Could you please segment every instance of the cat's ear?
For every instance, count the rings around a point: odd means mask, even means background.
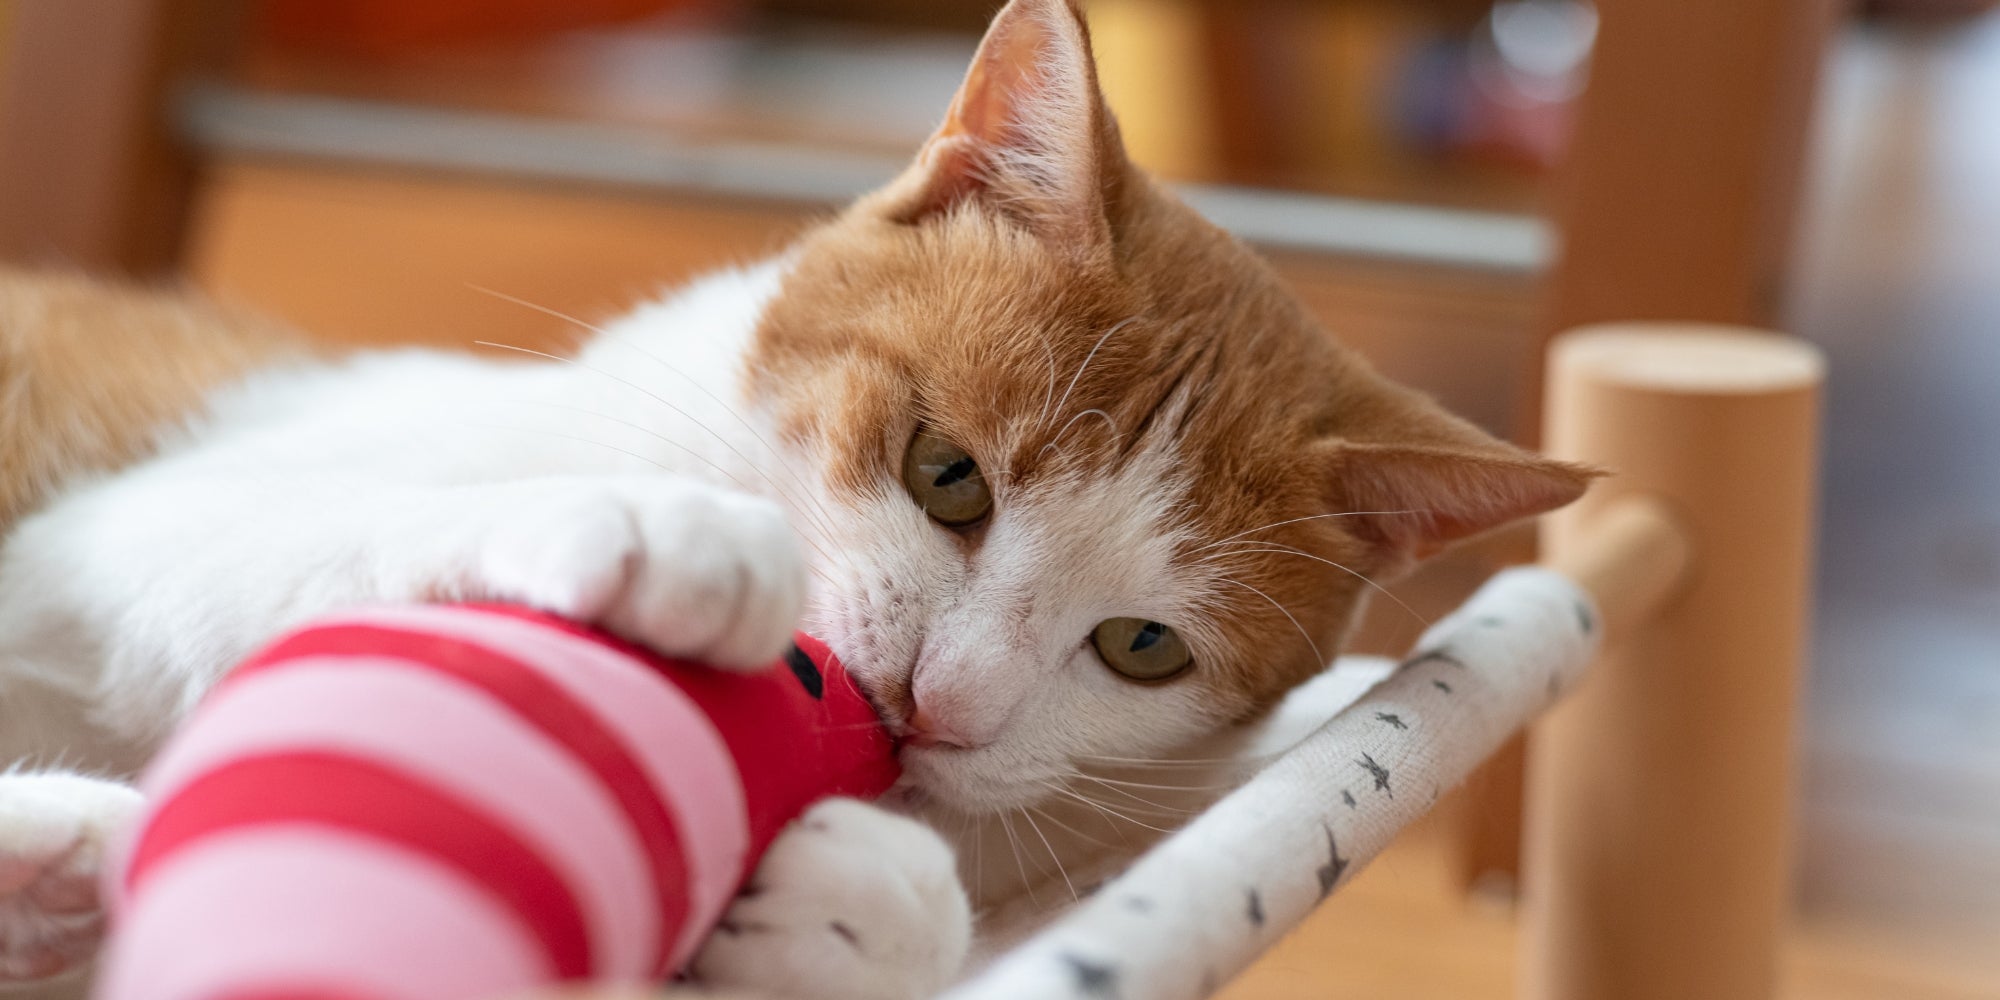
[[[1086,24],[1073,0],[1012,0],[995,17],[943,122],[906,174],[882,194],[882,208],[899,221],[912,223],[970,202],[1007,215],[1041,235],[1073,245],[1109,242],[1108,211],[1123,185],[1126,167],[1119,134],[1099,90]]]
[[[1564,506],[1580,496],[1599,472],[1585,467],[1545,458],[1493,439],[1435,443],[1387,443],[1342,441],[1329,444],[1329,458],[1338,512],[1354,512],[1359,531],[1387,549],[1390,558],[1422,559],[1454,541]]]

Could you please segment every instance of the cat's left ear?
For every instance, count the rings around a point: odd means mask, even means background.
[[[896,221],[911,223],[969,204],[1005,215],[1039,235],[1077,249],[1110,244],[1109,215],[1125,184],[1127,167],[1118,131],[1099,90],[1086,24],[1073,0],[1012,0],[995,17],[943,122],[905,174],[873,200]]]
[[[1549,459],[1494,439],[1439,443],[1386,443],[1340,442],[1328,448],[1338,512],[1352,512],[1359,530],[1382,546],[1391,560],[1421,559],[1458,540],[1567,505],[1581,496],[1599,471]]]

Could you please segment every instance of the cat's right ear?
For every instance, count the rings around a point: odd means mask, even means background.
[[[1110,245],[1109,212],[1122,188],[1126,167],[1118,131],[1099,90],[1086,24],[1072,0],[1012,0],[995,17],[943,122],[902,177],[870,201],[896,221],[913,224],[967,205],[1001,213],[1041,236],[1073,248]]]

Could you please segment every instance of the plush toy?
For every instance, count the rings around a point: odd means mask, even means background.
[[[113,878],[114,932],[96,996],[115,1000],[490,1000],[561,981],[658,982],[688,961],[773,837],[812,802],[829,795],[879,796],[897,776],[891,738],[826,647],[803,635],[782,662],[751,676],[663,659],[602,634],[535,612],[495,606],[435,606],[364,611],[325,621],[278,641],[227,677],[161,752],[143,782],[152,804]]]

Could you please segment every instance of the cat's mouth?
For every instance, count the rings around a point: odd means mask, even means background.
[[[905,727],[874,690],[875,685],[869,683],[864,679],[849,672],[854,686],[876,717],[896,742],[898,755],[900,758],[906,736]]]

